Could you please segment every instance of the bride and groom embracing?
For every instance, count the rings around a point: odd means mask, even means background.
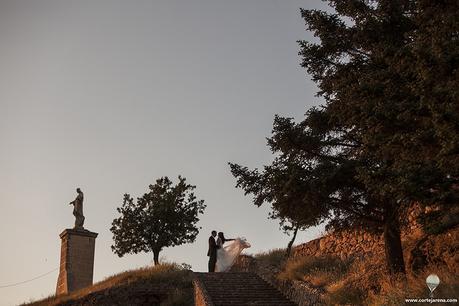
[[[209,247],[207,255],[209,258],[208,268],[209,272],[225,272],[229,270],[233,264],[236,259],[244,248],[249,248],[251,245],[247,242],[245,238],[227,239],[224,236],[223,232],[219,232],[217,238],[217,232],[214,230],[209,238]],[[224,247],[225,242],[231,241],[233,242]]]

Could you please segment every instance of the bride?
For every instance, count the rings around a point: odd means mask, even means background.
[[[223,232],[218,232],[218,238],[216,243],[218,247],[217,254],[217,260],[215,268],[215,272],[225,272],[229,270],[234,263],[237,257],[239,256],[243,249],[248,248],[251,246],[246,240],[245,238],[226,239]],[[232,243],[227,245],[228,246],[223,246],[226,241],[233,241]]]

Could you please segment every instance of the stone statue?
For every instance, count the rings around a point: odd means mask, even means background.
[[[75,224],[74,229],[84,229],[83,226],[85,218],[83,215],[83,201],[84,197],[83,193],[80,188],[77,188],[76,190],[78,194],[74,201],[70,202],[69,205],[74,205],[73,215],[75,216]]]

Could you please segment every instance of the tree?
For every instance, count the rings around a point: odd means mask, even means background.
[[[382,213],[386,243],[386,255],[391,273],[404,272],[403,254],[401,249],[399,222],[403,220],[407,206],[416,200],[424,206],[433,203],[456,206],[458,199],[459,168],[458,163],[459,143],[457,135],[459,131],[458,69],[458,3],[454,1],[379,0],[375,1],[348,0],[331,2],[337,14],[303,10],[302,14],[308,27],[320,40],[319,44],[300,42],[303,65],[319,86],[319,94],[327,100],[325,108],[330,124],[329,135],[335,136],[338,131],[355,140],[349,156],[360,163],[356,173],[371,201],[377,201]]]
[[[263,191],[272,189],[272,182],[263,178],[270,177],[271,168],[285,169],[294,167],[300,175],[290,176],[301,189],[304,200],[290,203],[275,200],[274,208],[293,218],[301,211],[305,213],[310,210],[318,222],[329,216],[329,226],[334,228],[363,226],[372,231],[384,231],[387,268],[392,275],[405,272],[400,233],[400,227],[408,205],[415,201],[424,204],[436,203],[451,204],[457,203],[459,178],[458,163],[459,144],[458,74],[458,4],[454,1],[381,0],[377,1],[349,0],[329,1],[335,10],[334,14],[309,9],[301,11],[307,27],[319,40],[318,44],[300,40],[302,65],[319,87],[319,95],[325,99],[326,105],[308,111],[303,122],[294,123],[292,119],[275,116],[273,136],[267,141],[272,151],[280,156],[261,173],[234,164],[231,171],[238,179],[238,186],[255,195],[255,199],[271,202],[271,198],[261,197]],[[284,186],[293,184],[284,179]],[[432,72],[438,73],[438,82]]]
[[[246,195],[251,194],[254,196],[253,203],[259,207],[264,203],[268,203],[272,205],[272,209],[269,215],[270,218],[279,220],[281,229],[286,233],[293,232],[293,236],[288,245],[286,255],[290,255],[292,245],[296,237],[298,230],[303,230],[309,227],[317,225],[327,218],[328,212],[320,206],[309,206],[309,209],[303,209],[307,206],[306,202],[317,203],[306,196],[306,191],[308,187],[308,177],[309,173],[295,162],[294,159],[286,155],[281,155],[276,158],[272,164],[264,167],[264,171],[260,173],[257,169],[252,170],[233,163],[229,163],[233,175],[238,178],[236,187],[244,189]],[[275,153],[277,149],[272,146],[271,148]]]
[[[244,167],[232,164],[232,173],[238,179],[237,186],[254,195],[254,200],[269,202],[271,200],[260,196],[267,190],[272,189],[272,183],[268,181],[263,181],[262,177],[272,177],[271,170],[273,166],[279,168],[292,167],[295,162],[296,174],[285,179],[278,185],[284,185],[285,189],[279,188],[279,198],[287,201],[275,200],[274,208],[283,211],[284,215],[294,219],[300,216],[310,216],[309,225],[318,224],[328,219],[327,228],[336,230],[344,228],[363,227],[373,232],[384,232],[385,244],[389,271],[394,274],[404,271],[404,266],[398,219],[393,217],[394,211],[398,204],[394,199],[384,198],[377,193],[367,189],[365,183],[359,176],[361,172],[369,168],[375,167],[374,162],[355,153],[357,141],[350,138],[348,134],[342,133],[330,126],[328,115],[324,110],[313,109],[308,112],[306,119],[300,123],[294,123],[291,118],[275,117],[273,135],[269,138],[268,143],[272,151],[278,155],[272,165],[264,167],[264,171],[260,173],[256,170],[251,171]],[[292,185],[297,186],[297,198],[302,201],[293,202],[289,201],[286,192]],[[250,181],[248,173],[252,173]],[[257,190],[252,186],[258,186]],[[256,171],[257,176],[253,175]]]
[[[453,186],[459,184],[459,123],[458,72],[459,46],[457,42],[459,29],[458,1],[396,0],[363,1],[359,0],[330,1],[337,13],[332,14],[311,10],[301,10],[307,26],[320,40],[319,44],[300,41],[300,54],[303,58],[302,66],[310,73],[320,88],[319,94],[325,98],[327,110],[336,127],[346,132],[360,135],[359,152],[367,158],[376,161],[376,167],[361,174],[367,186],[377,186],[381,195],[406,203],[416,200],[424,204],[437,203],[457,203],[458,193]]]
[[[376,200],[370,201],[362,183],[357,179],[356,174],[360,161],[349,155],[349,148],[353,146],[353,142],[342,137],[323,132],[329,127],[325,118],[326,114],[316,109],[312,109],[308,113],[307,119],[298,124],[294,123],[291,118],[275,117],[272,137],[268,139],[268,145],[276,157],[272,164],[264,167],[263,171],[251,170],[236,164],[230,164],[232,174],[237,178],[237,187],[243,188],[246,194],[252,194],[254,203],[259,206],[265,203],[271,203],[273,211],[272,216],[283,220],[289,220],[303,229],[329,220],[328,228],[338,229],[353,226],[365,226],[375,231],[382,230],[382,216],[380,207],[375,204]]]
[[[177,246],[186,243],[194,242],[200,229],[195,225],[199,220],[198,215],[203,213],[205,208],[204,200],[198,200],[193,192],[196,187],[186,183],[186,179],[180,176],[178,178],[179,182],[175,186],[167,176],[157,179],[155,185],[149,185],[149,191],[135,201],[129,194],[125,194],[122,206],[116,209],[121,216],[113,220],[111,230],[115,244],[110,247],[120,258],[128,253],[153,252],[155,266],[159,263],[159,254],[163,248]]]

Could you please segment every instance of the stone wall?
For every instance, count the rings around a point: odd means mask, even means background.
[[[354,229],[350,230],[344,230],[328,233],[322,237],[294,247],[292,252],[293,257],[304,256],[335,255],[343,259],[356,254],[360,256],[384,253],[384,242],[382,234],[375,234],[369,233],[363,229]],[[408,215],[408,221],[406,226],[402,230],[402,242],[407,240],[423,236],[422,227],[416,220],[423,212],[419,206],[413,206]]]

